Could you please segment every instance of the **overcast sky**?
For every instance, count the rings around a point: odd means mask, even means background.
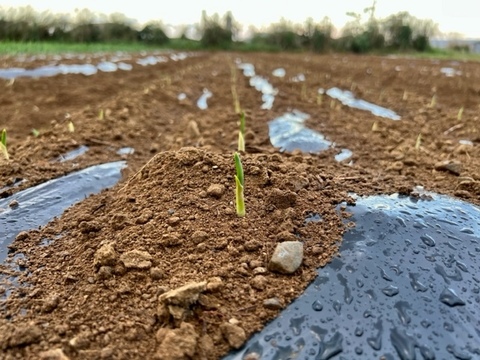
[[[347,11],[362,12],[364,8],[372,5],[373,0],[336,0],[332,1],[320,0],[269,1],[261,0],[172,0],[166,1],[142,0],[118,1],[96,0],[3,0],[1,5],[15,7],[29,5],[38,11],[49,10],[55,13],[64,12],[72,12],[76,9],[88,8],[93,11],[108,14],[119,12],[142,23],[152,20],[161,20],[166,24],[191,24],[200,20],[202,10],[206,10],[208,15],[215,13],[222,15],[228,11],[232,11],[234,18],[244,26],[253,25],[260,27],[273,22],[277,22],[283,17],[294,22],[303,22],[308,16],[319,22],[324,16],[329,16],[336,28],[341,28],[349,18],[345,15]],[[463,33],[466,37],[480,38],[480,0],[377,0],[377,18],[383,18],[401,11],[407,11],[414,16],[421,19],[431,19],[438,24],[441,31],[446,33],[451,32]]]

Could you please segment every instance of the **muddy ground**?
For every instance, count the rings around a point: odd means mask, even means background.
[[[194,53],[186,59],[142,67],[132,57],[133,70],[92,75],[61,75],[49,78],[5,80],[0,82],[0,129],[7,128],[10,160],[0,160],[0,197],[8,197],[23,189],[88,166],[123,159],[128,165],[119,184],[68,209],[63,215],[42,228],[20,233],[10,249],[10,257],[24,252],[27,271],[18,274],[23,285],[0,301],[0,359],[219,359],[231,349],[236,348],[300,294],[315,276],[315,270],[335,256],[344,231],[348,230],[348,214],[335,211],[338,204],[351,201],[350,192],[360,195],[402,193],[409,194],[418,186],[480,205],[480,174],[479,147],[480,63],[473,62],[433,61],[399,57],[294,54]],[[271,145],[268,134],[268,122],[295,108],[312,116],[305,125],[324,134],[336,147],[318,154],[282,153]],[[246,151],[241,155],[245,170],[246,217],[240,218],[235,214],[233,155],[237,144],[238,114],[234,111],[233,86],[247,118]],[[393,110],[402,117],[399,121],[378,117],[318,94],[318,88],[351,90],[357,97]],[[303,263],[293,274],[282,274],[268,265],[276,244],[286,241],[303,242]],[[236,66],[237,61],[254,64],[256,73],[267,78],[278,91],[272,110],[262,110],[261,94],[249,85],[249,81]],[[81,145],[90,147],[86,153],[70,162],[51,161]],[[21,63],[11,56],[1,59],[1,67],[36,67],[50,60]],[[205,87],[213,93],[206,110],[200,110],[195,103]],[[354,155],[341,163],[333,159],[342,147],[350,149]],[[122,147],[134,147],[135,153],[121,156],[115,152]],[[284,78],[272,76],[272,70],[281,67],[287,71]],[[304,222],[313,212],[321,215],[321,222]],[[440,69],[448,67],[459,71],[453,76],[446,76]],[[11,274],[13,270],[6,265],[0,268],[3,273]],[[50,246],[37,246],[46,239],[54,240]],[[295,75],[305,74],[305,81],[295,81]],[[5,282],[0,288],[5,294],[10,285]]]

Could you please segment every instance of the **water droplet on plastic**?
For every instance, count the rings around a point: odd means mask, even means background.
[[[367,342],[373,350],[379,351],[381,349],[382,345],[383,326],[381,318],[379,318],[375,324],[374,327],[377,331],[377,332],[374,336],[367,338]]]
[[[420,350],[420,352],[424,360],[435,360],[436,358],[435,353],[429,348],[425,346],[419,346]]]
[[[319,300],[315,300],[312,304],[312,309],[315,311],[321,311],[323,309],[323,305],[322,304]]]
[[[395,286],[391,285],[388,286],[382,289],[382,292],[386,295],[390,297],[392,297],[398,294],[399,292],[399,288]]]
[[[435,240],[429,235],[427,234],[422,235],[424,236],[420,236],[420,238],[424,244],[430,247],[434,247],[436,244]]]
[[[370,299],[374,300],[378,299],[377,298],[373,290],[370,289],[370,290],[365,291],[365,292],[368,296]]]
[[[319,348],[319,353],[316,359],[319,360],[327,360],[338,354],[343,351],[343,346],[342,344],[343,340],[343,336],[340,332],[336,332],[329,341],[321,342]]]
[[[302,316],[302,317],[290,319],[290,328],[291,328],[293,333],[295,336],[299,336],[301,332],[301,326],[305,320],[305,316]]]
[[[444,325],[444,329],[450,332],[454,332],[454,328],[452,324],[447,322],[444,322],[443,327]]]
[[[363,335],[364,332],[362,328],[358,327],[356,327],[355,332],[355,336],[359,337]]]
[[[337,314],[338,315],[340,315],[341,311],[341,307],[342,307],[341,303],[339,301],[335,300],[333,303],[333,308]]]
[[[407,227],[407,225],[404,219],[400,217],[397,217],[396,219],[399,224],[403,227]]]
[[[447,345],[447,351],[453,355],[456,359],[463,360],[469,360],[473,358],[467,353],[456,348],[455,346],[451,345]]]
[[[388,281],[393,281],[393,279],[386,273],[384,269],[380,268],[382,278]]]
[[[394,308],[397,310],[399,318],[403,325],[406,325],[410,323],[411,319],[407,312],[407,310],[411,309],[410,304],[405,301],[399,301],[395,303]]]
[[[425,319],[421,321],[420,324],[425,328],[429,328],[431,326],[431,322]]]
[[[353,299],[350,288],[348,286],[347,280],[343,275],[339,274],[337,274],[337,277],[340,283],[344,288],[344,300],[346,304],[350,304],[351,303]]]
[[[416,343],[413,338],[406,334],[406,332],[395,327],[390,334],[390,339],[399,356],[403,360],[415,360],[416,356],[415,355],[415,347]]]
[[[450,288],[446,288],[441,294],[440,297],[440,301],[451,307],[457,306],[461,306],[466,305],[464,301],[460,299],[454,290]]]
[[[468,272],[468,270],[467,266],[463,263],[458,261],[456,261],[456,264],[458,268],[464,272]]]
[[[413,289],[417,292],[426,292],[428,289],[428,287],[427,287],[418,280],[419,274],[413,273],[409,273],[410,281],[410,283]]]
[[[363,317],[365,318],[369,318],[374,316],[373,315],[371,311],[367,310],[363,313]]]

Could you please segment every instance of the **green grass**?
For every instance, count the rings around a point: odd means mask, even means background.
[[[35,54],[48,54],[71,53],[87,53],[110,52],[120,51],[133,52],[159,50],[163,49],[184,50],[199,50],[201,47],[200,42],[186,39],[172,39],[169,43],[161,46],[157,46],[138,43],[73,43],[51,42],[0,42],[0,55]]]
[[[114,51],[134,52],[160,50],[198,51],[201,50],[225,50],[249,52],[259,52],[257,51],[270,52],[281,51],[278,47],[260,44],[252,44],[239,42],[235,42],[223,49],[213,48],[205,48],[199,41],[177,38],[179,39],[171,39],[166,45],[151,45],[140,43],[81,43],[59,42],[0,42],[0,55],[39,54],[81,53],[116,52]]]
[[[225,50],[245,52],[281,52],[280,47],[259,43],[251,43],[235,42],[231,44],[223,49],[213,49],[204,48],[199,41],[178,38],[180,39],[172,39],[166,44],[161,46],[157,45],[150,45],[138,42],[126,43],[93,43],[43,42],[0,42],[0,55],[37,54],[83,53],[113,52],[117,51],[134,52],[160,50],[171,50],[188,51],[209,50],[220,51]],[[445,60],[460,60],[480,61],[480,54],[461,52],[452,50],[440,49],[433,49],[426,52],[389,52],[385,50],[373,52],[370,54],[379,56],[393,55],[409,57]],[[294,53],[306,53],[306,50],[299,50]]]

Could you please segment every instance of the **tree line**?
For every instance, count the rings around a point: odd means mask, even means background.
[[[384,50],[399,51],[409,50],[424,51],[429,50],[429,39],[438,32],[438,27],[430,20],[421,20],[414,17],[407,12],[401,12],[382,19],[375,18],[375,0],[372,7],[366,8],[363,13],[348,13],[351,19],[339,33],[327,17],[316,23],[311,17],[302,24],[296,24],[283,19],[265,29],[250,28],[246,39],[240,36],[242,28],[234,19],[232,14],[228,13],[221,17],[217,14],[210,16],[203,12],[201,22],[193,27],[194,31],[187,35],[198,41],[203,47],[228,49],[242,43],[258,49],[287,50],[307,50],[316,52],[339,51],[349,51],[359,53]],[[32,42],[47,41],[88,43],[103,42],[140,42],[156,45],[164,45],[170,41],[161,22],[153,21],[142,26],[122,14],[116,13],[109,15],[98,14],[86,9],[78,10],[73,14],[54,14],[50,12],[37,12],[31,6],[17,8],[0,8],[0,41]],[[185,31],[181,36],[187,38]]]

